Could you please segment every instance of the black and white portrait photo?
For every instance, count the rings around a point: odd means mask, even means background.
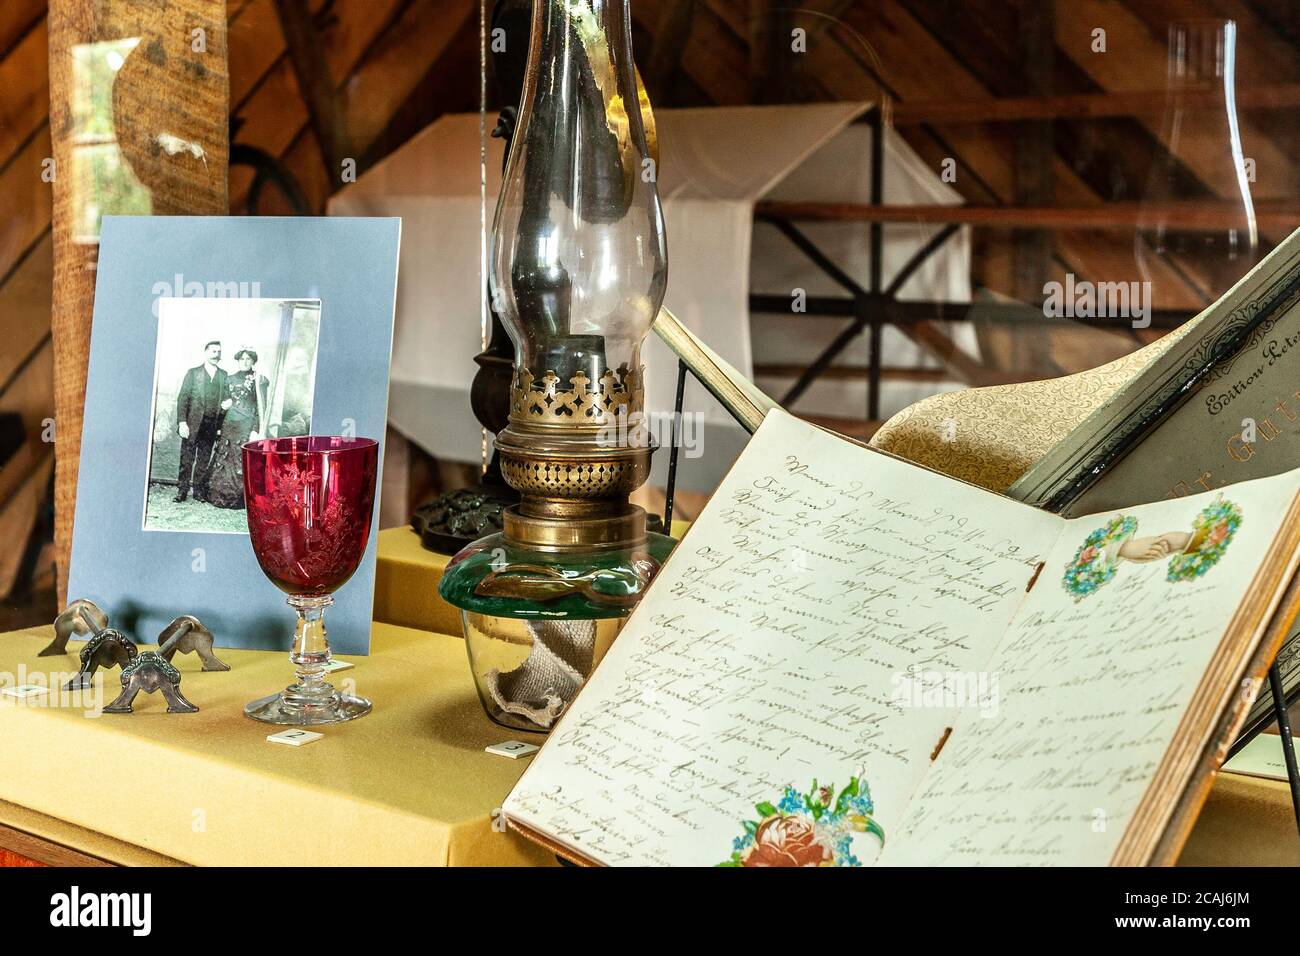
[[[242,445],[260,438],[296,436],[310,434],[320,315],[320,300],[232,298],[161,298],[158,303],[157,347],[154,374],[152,435],[143,526],[145,530],[247,533],[243,488]]]

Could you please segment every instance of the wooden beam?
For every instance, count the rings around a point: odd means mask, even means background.
[[[15,492],[0,503],[0,540],[5,541],[7,546],[0,550],[0,598],[7,598],[14,590],[30,538],[37,525],[42,507],[45,503],[54,464],[53,449],[47,449],[38,464],[23,480]]]
[[[309,120],[327,168],[337,174],[346,158],[356,159],[348,132],[346,107],[338,93],[337,85],[331,75],[320,33],[316,28],[306,0],[276,0],[275,6],[300,93],[307,107]]]
[[[740,34],[729,29],[722,15],[715,11],[710,3],[697,3],[688,42],[678,53],[677,68],[685,73],[716,105],[744,104],[748,102],[748,49]],[[663,6],[672,0],[640,0],[632,5],[632,14],[636,23],[652,33],[661,15]],[[741,20],[746,16],[747,6],[733,1],[731,6],[739,8]]]
[[[950,5],[912,4],[909,11],[947,51],[935,69],[951,58],[978,77],[988,94],[1000,97],[1012,96],[1096,93],[1103,87],[1076,63],[1059,53],[1060,41],[1045,40],[1054,47],[1053,89],[1031,89],[1016,81],[1026,57],[1016,47],[1025,41],[1023,23],[1027,3],[997,4],[985,1]],[[1056,137],[1052,159],[1053,193],[1042,202],[1069,206],[1142,199],[1141,189],[1164,149],[1148,127],[1133,117],[1099,119],[1078,130],[1078,135]],[[1095,231],[1067,250],[1059,234],[1052,238],[1055,263],[1061,271],[1094,278],[1131,274],[1135,271],[1133,236]],[[1203,302],[1202,289],[1215,284],[1206,273],[1206,262],[1163,255],[1144,267],[1159,301],[1172,307]],[[995,290],[1015,295],[1015,261],[1009,232],[985,232],[977,237],[978,263],[976,275]],[[914,139],[971,137],[1011,143],[1026,124],[905,127]],[[1188,169],[1180,169],[1179,198],[1196,199],[1208,197],[1208,191]],[[952,100],[974,98],[954,86],[937,94],[901,90],[903,100],[946,98]],[[1120,84],[1121,89],[1163,88],[1164,74],[1144,82]],[[1022,197],[1002,194],[990,204],[1035,205]],[[1090,37],[1090,30],[1076,18],[1064,32]],[[1075,16],[1071,7],[1056,8],[1058,38],[1063,33],[1058,21]],[[970,202],[990,203],[989,197],[975,195],[963,189]],[[992,176],[979,161],[979,176]],[[1295,81],[1297,77],[1282,75],[1276,81]],[[1134,56],[1127,45],[1119,44],[1127,56]],[[1163,107],[1165,95],[1156,97]],[[1115,3],[1114,11],[1127,9]]]
[[[1001,228],[1098,229],[1133,229],[1159,222],[1171,230],[1221,232],[1242,213],[1240,205],[1214,200],[1153,203],[1122,202],[1083,206],[1014,206],[872,205],[848,203],[782,201],[763,201],[756,204],[755,214],[806,222],[879,222],[956,223]],[[1260,229],[1292,230],[1300,226],[1300,202],[1294,201],[1260,204],[1254,209]]]
[[[0,170],[0,222],[5,222],[5,228],[0,230],[0,283],[5,282],[49,230],[51,219],[51,185],[42,179],[52,149],[48,124],[44,124],[11,161]]]
[[[337,177],[331,177],[330,172],[324,164],[312,130],[306,126],[295,141],[280,157],[280,161],[297,182],[312,214],[323,215]],[[259,205],[259,214],[272,215],[288,215],[293,214],[289,204],[276,188],[267,188]]]
[[[1046,95],[1053,87],[1055,0],[1036,0],[1016,5],[1014,49],[1018,68],[1018,83],[1023,93]],[[1053,164],[1055,152],[1052,122],[1043,120],[1016,125],[1013,177],[1015,203],[1020,206],[1048,205],[1054,203]],[[1053,237],[1049,230],[1041,228],[1018,228],[1012,231],[1012,295],[1021,302],[1038,301],[1052,265]],[[1028,334],[1016,337],[1011,345],[1018,358],[1016,365],[1057,375],[1061,370],[1053,363],[1047,336],[1036,328]]]
[[[1052,122],[1041,121],[1019,125],[1016,130],[1013,178],[1015,204],[1022,206],[1050,205],[1054,197],[1052,173],[1054,150]],[[1016,6],[1017,27],[1016,46],[1020,67],[1020,84],[1026,92],[1043,94],[1051,89],[1053,76],[1054,32],[1054,3],[1049,0]],[[1040,228],[1017,230],[1013,238],[1014,296],[1021,301],[1030,301],[1040,293],[1050,265],[1052,245],[1050,233]]]
[[[879,65],[877,39],[883,44],[897,44],[899,72],[890,71],[889,81],[907,82],[910,74],[915,71],[918,81],[952,89],[950,77],[935,77],[934,63],[945,54],[940,50],[922,50],[917,43],[933,43],[898,4],[885,3],[872,7],[868,14],[854,8],[841,11],[846,18],[856,13],[868,21],[863,27],[880,31],[879,35],[863,36],[867,29],[859,29],[832,13],[821,23],[834,23],[834,28],[810,33],[810,48],[805,57],[809,73],[838,99],[877,99],[884,93],[894,93],[884,78],[872,72],[873,67]],[[982,373],[981,365],[954,347],[944,332],[926,321],[898,325],[901,332],[944,364],[956,380],[977,384]],[[738,5],[720,0],[704,0],[707,10],[719,19],[735,37],[743,36],[746,24],[740,17]],[[987,136],[975,137],[980,148],[987,148]],[[1005,163],[990,164],[1001,171]]]
[[[28,363],[50,334],[50,300],[52,284],[52,241],[48,231],[0,287],[0,315],[4,316],[4,347],[0,349],[0,407],[4,407],[4,397],[22,367]],[[52,414],[52,394],[50,410]]]
[[[790,100],[792,55],[790,48],[790,17],[785,5],[774,0],[749,0],[748,43],[749,68],[748,73],[750,103],[784,103]]]
[[[1167,29],[1153,31],[1135,11],[1141,4],[1117,3],[1112,0],[1072,0],[1060,6],[1056,38],[1061,57],[1070,61],[1098,87],[1115,92],[1162,88],[1168,83],[1169,59]],[[1220,102],[1215,121],[1212,114],[1184,112],[1175,135],[1171,116],[1145,114],[1134,117],[1161,148],[1210,192],[1223,200],[1238,201],[1240,193],[1239,171],[1229,157],[1226,140],[1224,104]],[[1294,195],[1293,178],[1285,172],[1275,177],[1271,172],[1292,170],[1294,157],[1260,132],[1251,113],[1236,117],[1241,139],[1260,174],[1250,188],[1255,201],[1285,200]],[[1257,63],[1252,51],[1239,47],[1237,56],[1238,80],[1243,88],[1253,86],[1268,76],[1268,65]],[[1109,53],[1100,56],[1091,50],[1091,29],[1097,26],[1105,27]],[[1189,21],[1188,28],[1198,32],[1213,28],[1214,20]]]
[[[924,320],[898,327],[913,341],[924,347],[929,353],[940,361],[948,371],[951,378],[973,386],[990,384],[987,380],[988,371],[981,362],[971,357],[956,344],[947,331],[934,321]]]
[[[238,142],[258,147],[280,158],[311,125],[288,56],[279,56],[254,85],[240,85],[246,92],[234,111],[242,125],[237,138]],[[365,3],[349,3],[332,9],[330,19],[320,27],[331,75],[342,78],[341,85],[346,86],[364,55],[392,23],[392,18],[409,6],[402,0],[369,0]],[[240,59],[265,64],[275,46],[268,47],[264,31],[242,29],[245,20],[273,16],[269,6],[274,0],[252,0],[240,20],[237,49],[245,47]],[[241,208],[252,180],[252,170],[239,166],[232,172],[230,189],[232,208]],[[328,170],[331,190],[339,185],[340,169]],[[348,130],[359,151],[363,149],[354,126]],[[355,120],[364,109],[348,107],[348,116]],[[283,51],[282,39],[272,23],[271,32]],[[427,6],[430,0],[415,0],[421,6]],[[315,145],[314,134],[309,141]]]
[[[945,369],[907,366],[882,366],[881,371],[881,380],[933,383],[951,382],[952,377]],[[826,380],[847,381],[863,381],[869,376],[868,366],[853,366],[831,365],[823,370],[819,377]],[[754,364],[754,375],[781,378],[796,378],[805,371],[807,365],[774,363]]]
[[[445,0],[437,3],[417,2],[405,11],[393,27],[380,37],[346,85],[346,95],[353,139],[360,154],[365,155],[412,91],[461,32],[463,25],[477,17],[477,4],[472,0]]]
[[[5,165],[47,120],[49,99],[48,84],[48,40],[44,22],[40,22],[5,56],[0,59],[0,91],[4,91],[0,99],[0,168]]]
[[[1160,117],[1165,105],[1165,90],[1152,90],[1045,96],[1025,96],[994,98],[917,100],[895,104],[893,119],[896,125],[1002,123],[1049,119],[1089,119],[1146,115]],[[1284,83],[1237,90],[1236,103],[1239,111],[1280,111],[1300,107],[1300,83]],[[1205,89],[1188,91],[1183,102],[1188,109],[1222,108],[1222,90]]]
[[[8,462],[0,468],[0,502],[4,501],[13,490],[21,472],[28,470],[49,446],[42,438],[44,420],[52,414],[54,387],[53,344],[47,337],[39,342],[7,380],[5,392],[0,398],[0,413],[16,414],[20,417],[27,440]]]
[[[64,593],[75,502],[98,243],[85,241],[85,204],[98,203],[105,214],[114,210],[104,197],[89,194],[94,180],[76,176],[78,120],[73,107],[95,75],[79,68],[77,54],[94,44],[132,39],[136,41],[111,79],[112,126],[120,155],[148,192],[154,214],[227,214],[229,92],[226,0],[170,0],[165,4],[142,4],[133,0],[50,0],[48,19],[50,76],[50,125],[56,174],[53,198],[54,259],[53,326],[56,426],[56,537],[61,601]],[[186,147],[176,152],[161,148],[160,139],[165,136],[178,138]]]
[[[925,27],[908,8],[894,0],[883,0],[869,8],[858,3],[847,9],[825,38],[811,48],[804,68],[819,78],[837,98],[875,98],[880,84],[894,97],[891,106],[917,99],[988,97],[989,89],[970,70],[954,60],[947,49]],[[1011,198],[1012,141],[1006,131],[956,127],[937,139],[931,133],[924,137],[935,143],[931,155],[956,159],[958,166],[957,188],[972,199],[977,176],[989,194],[1004,202]]]
[[[236,137],[237,143],[258,147],[273,156],[279,156],[303,130],[310,130],[307,109],[300,94],[295,75],[286,57],[282,59],[270,70],[244,104],[240,106],[235,117],[240,124]],[[229,189],[232,210],[243,211],[245,197],[254,177],[253,170],[246,166],[237,166],[231,171]]]
[[[286,56],[286,44],[275,7],[275,0],[249,0],[237,14],[232,11],[229,22],[230,74],[230,98],[232,114],[239,112],[248,98],[261,84],[272,69],[282,65],[287,71],[293,69]],[[309,10],[313,16],[319,14],[324,0],[312,0]]]
[[[978,25],[990,19],[986,7],[971,11],[966,5],[912,4],[906,12],[891,0],[883,0],[869,10],[857,3],[840,14],[824,42],[817,42],[805,66],[835,98],[861,97],[870,90],[876,71],[886,78],[900,110],[913,102],[992,102],[993,79],[952,58],[950,45],[967,35],[978,36],[985,53],[979,63],[1013,62],[1013,57],[989,52],[995,46],[1001,51],[1014,31],[1006,22],[1011,7],[997,11],[984,35],[977,32]],[[955,187],[974,203],[1013,202],[1014,132],[1010,127],[961,124],[941,128],[909,126],[902,130],[909,143],[933,170],[946,158],[956,159],[958,173]],[[1133,239],[1114,233],[1092,232],[1087,244],[1072,246],[1067,256],[1056,240],[1061,270],[1092,278],[1115,275],[1107,269],[1123,261],[1132,272]],[[974,277],[990,288],[1011,295],[1013,269],[1008,233],[984,231],[975,236]],[[1101,201],[1102,195],[1059,153],[1053,158],[1054,204],[1086,206]],[[1167,261],[1152,264],[1153,277],[1171,308],[1196,305]],[[962,27],[955,40],[950,30],[937,37],[931,30],[938,16],[945,23],[958,16]],[[1004,76],[1009,68],[1004,65],[993,76]]]
[[[44,18],[46,5],[45,0],[5,0],[0,6],[0,57],[6,56],[17,42]]]
[[[883,422],[866,419],[853,419],[820,415],[798,414],[799,418],[829,430],[863,442],[869,442]]]
[[[51,841],[5,825],[0,824],[0,851],[11,853],[20,860],[30,861],[22,865],[36,865],[70,867],[107,867],[113,865],[103,860]]]
[[[670,96],[675,80],[680,73],[682,52],[689,41],[695,10],[695,0],[666,0],[660,10],[653,37],[650,55],[643,79],[652,98],[667,100]]]
[[[1150,299],[1153,304],[1153,327],[1160,325],[1162,312],[1168,317],[1164,329],[1172,328],[1198,313],[1218,297],[1208,293],[1199,275],[1179,268],[1180,264],[1162,256],[1148,257],[1146,264],[1150,275],[1141,274],[1134,252],[1134,233],[1124,230],[1109,231],[1062,229],[1054,232],[1055,247],[1060,258],[1053,277],[1063,281],[1065,272],[1073,272],[1078,278],[1099,279],[1141,279],[1152,282]],[[1006,234],[998,230],[977,231],[977,236],[992,237]],[[1088,271],[1078,268],[1075,263],[1087,263]]]
[[[365,170],[398,149],[445,113],[477,111],[479,104],[479,54],[477,17],[469,16],[463,20],[459,32],[444,45],[423,76],[391,114],[382,131],[369,142],[359,166]]]

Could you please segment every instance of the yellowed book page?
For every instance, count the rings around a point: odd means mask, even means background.
[[[1300,471],[1209,492],[1069,521],[1040,578],[989,663],[989,681],[998,687],[997,706],[979,714],[964,714],[921,787],[881,863],[913,865],[1103,865],[1108,863],[1156,772],[1200,680],[1259,569],[1300,484]]]
[[[786,859],[869,863],[889,843],[934,748],[965,700],[922,706],[920,683],[926,673],[972,674],[984,669],[1040,561],[1061,530],[1063,519],[851,444],[777,410],[771,413],[669,561],[598,669],[503,806],[508,816],[599,863],[701,865]],[[855,776],[871,791],[871,820],[824,813],[811,825],[808,810],[771,813],[798,797],[834,804]],[[767,828],[759,842],[752,829],[781,816]]]

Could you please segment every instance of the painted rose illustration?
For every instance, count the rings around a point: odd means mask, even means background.
[[[755,806],[760,819],[743,821],[744,834],[733,841],[732,857],[719,865],[729,867],[861,866],[853,851],[853,839],[857,833],[867,833],[884,844],[884,830],[873,820],[874,806],[866,783],[854,776],[837,796],[833,786],[819,786],[816,780],[805,794],[787,785],[778,804],[763,802]]]
[[[787,816],[778,814],[764,820],[758,827],[751,846],[742,854],[742,867],[796,867],[828,865],[834,862],[833,849],[824,839],[813,822],[802,816]]]

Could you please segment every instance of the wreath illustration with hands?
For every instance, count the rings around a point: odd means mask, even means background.
[[[1221,559],[1242,521],[1242,512],[1239,506],[1220,495],[1196,516],[1191,532],[1168,532],[1154,536],[1136,537],[1138,523],[1136,517],[1119,515],[1088,535],[1065,570],[1062,585],[1078,602],[1114,578],[1120,563],[1125,560],[1143,563],[1171,558],[1166,575],[1167,582],[1191,581],[1201,577]]]

